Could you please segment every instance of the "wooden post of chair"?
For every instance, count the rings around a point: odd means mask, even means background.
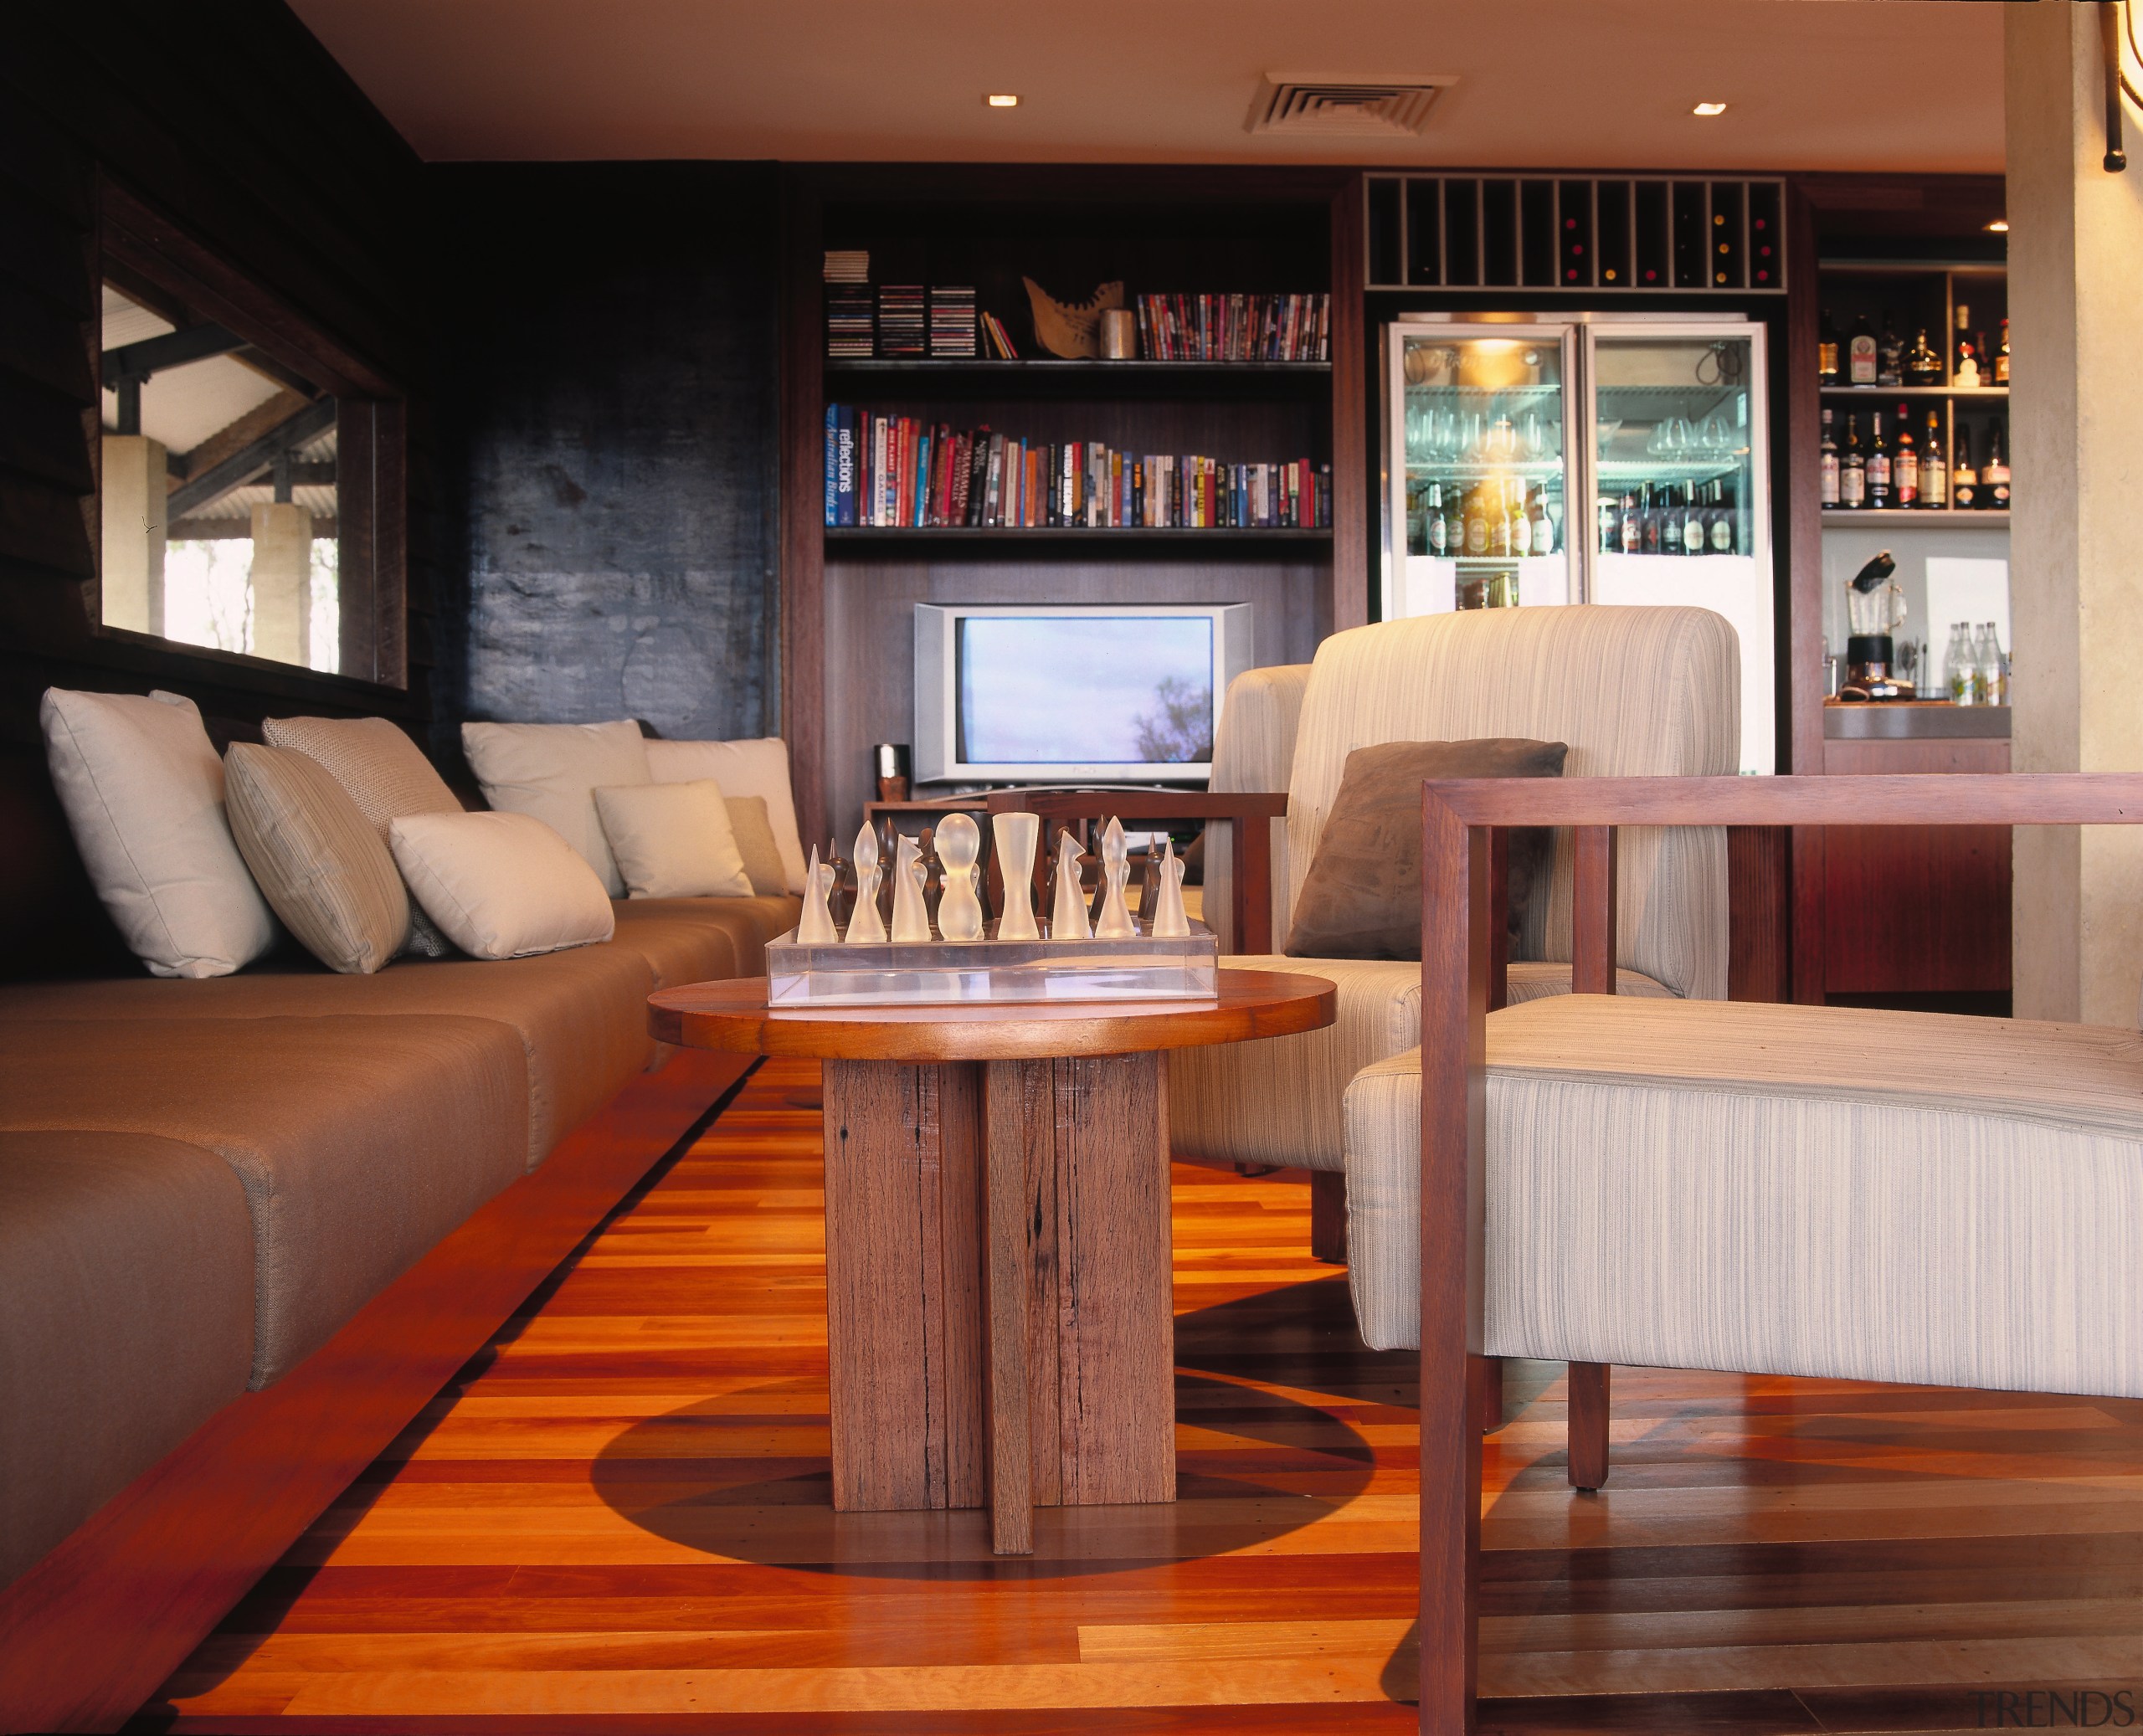
[[[1485,1148],[1485,1051],[1489,966],[1490,853],[1487,828],[1470,827],[1431,794],[1424,800],[1420,1216],[1420,1451],[1421,1610],[1418,1627],[1421,1730],[1433,1736],[1469,1736],[1474,1727],[1479,1597],[1483,1370],[1481,1367]]]
[[[1585,826],[1575,829],[1575,881],[1573,899],[1573,993],[1611,994],[1616,991],[1617,839],[1614,827]],[[1574,1363],[1568,1365],[1566,1420],[1568,1480],[1572,1487],[1588,1492],[1596,1492],[1606,1482],[1609,1467],[1609,1368],[1601,1364]]]
[[[1486,1008],[1492,1013],[1508,1007],[1510,927],[1508,901],[1508,829],[1499,827],[1488,829],[1488,972]],[[1478,1390],[1476,1395],[1483,1433],[1493,1433],[1501,1428],[1504,1415],[1505,1371],[1502,1358],[1483,1355],[1478,1360]]]

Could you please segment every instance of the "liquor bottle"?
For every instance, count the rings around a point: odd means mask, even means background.
[[[1948,503],[1948,471],[1940,442],[1938,413],[1930,409],[1927,415],[1925,434],[1919,461],[1920,506],[1930,510],[1946,509]]]
[[[1942,382],[1942,366],[1940,357],[1928,343],[1926,331],[1924,326],[1919,329],[1906,361],[1905,372],[1907,383],[1915,387],[1939,386]]]
[[[1853,387],[1873,386],[1877,384],[1879,366],[1878,339],[1869,330],[1866,316],[1861,316],[1849,342],[1848,357],[1848,381]]]
[[[1840,346],[1830,308],[1822,308],[1819,331],[1819,385],[1823,388],[1834,388],[1840,383]]]
[[[1823,507],[1835,507],[1840,505],[1840,461],[1832,428],[1833,412],[1827,408],[1821,412],[1822,432],[1819,452],[1819,505]]]
[[[1467,556],[1477,558],[1485,557],[1489,552],[1490,537],[1486,497],[1487,484],[1476,485],[1467,496],[1464,550]]]
[[[1601,552],[1619,552],[1621,546],[1621,510],[1613,497],[1603,495],[1599,497],[1596,507],[1598,547]]]
[[[1620,509],[1619,547],[1625,554],[1641,552],[1642,546],[1642,511],[1637,497],[1627,491],[1621,498]]]
[[[1446,543],[1447,554],[1454,558],[1464,553],[1466,532],[1463,501],[1461,491],[1454,485],[1447,502],[1447,517]]]
[[[1513,483],[1509,487],[1508,508],[1508,537],[1513,557],[1523,558],[1531,555],[1531,520],[1527,506],[1525,490],[1522,483]]]
[[[1885,309],[1878,346],[1878,364],[1877,383],[1884,387],[1896,387],[1903,384],[1903,345],[1894,329],[1891,311]]]
[[[1487,485],[1490,495],[1486,508],[1488,552],[1498,558],[1507,559],[1513,554],[1511,521],[1503,486],[1492,482]]]
[[[1973,704],[1985,706],[1992,703],[1992,689],[1997,679],[1998,652],[1993,650],[1994,634],[1993,623],[1981,624],[1979,630],[1969,638]]]
[[[1546,490],[1542,488],[1534,490],[1530,510],[1530,547],[1532,554],[1537,558],[1555,553],[1555,521],[1547,510]]]
[[[1733,554],[1735,551],[1735,514],[1733,496],[1728,483],[1723,480],[1714,483],[1714,508],[1709,531],[1710,549],[1714,554]]]
[[[1919,489],[1919,462],[1909,424],[1909,405],[1899,404],[1898,414],[1898,434],[1892,463],[1892,480],[1895,506],[1908,509],[1918,506]]]
[[[1857,415],[1848,416],[1847,439],[1840,464],[1839,506],[1843,508],[1858,511],[1867,505],[1866,457],[1861,448],[1857,424]]]
[[[1892,464],[1890,452],[1883,434],[1882,412],[1873,413],[1872,444],[1866,462],[1866,506],[1873,511],[1886,508],[1892,505]]]
[[[2007,387],[2011,382],[2011,370],[2008,320],[2006,315],[2002,321],[2000,344],[1994,359],[1995,383]]]
[[[1697,487],[1693,483],[1686,488],[1681,526],[1682,552],[1690,556],[1701,555],[1706,552],[1709,540],[1704,511],[1698,501]]]
[[[1979,476],[1979,505],[1986,510],[2007,510],[2011,503],[2011,472],[2003,454],[2003,426],[1998,420],[1990,426],[1987,455]]]
[[[1654,500],[1652,485],[1647,484],[1643,487],[1642,518],[1643,553],[1657,556],[1662,551],[1662,520],[1665,515],[1666,487],[1662,484],[1658,498]]]
[[[1968,306],[1960,303],[1955,309],[1956,365],[1954,383],[1959,389],[1976,389],[1983,383],[1978,362],[1970,341]]]
[[[1960,423],[1955,431],[1950,490],[1952,506],[1958,511],[1972,510],[1977,506],[1978,480],[1972,461],[1968,428]]]
[[[1441,559],[1448,554],[1448,529],[1441,483],[1432,481],[1429,486],[1426,511],[1427,552]]]

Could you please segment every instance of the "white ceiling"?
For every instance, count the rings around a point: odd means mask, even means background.
[[[173,453],[187,453],[281,390],[280,383],[230,356],[221,354],[158,372],[142,386],[140,400],[141,431]],[[107,285],[102,290],[101,346],[107,350],[172,331],[172,325]],[[103,425],[108,431],[117,426],[117,393],[108,387],[102,391]]]
[[[291,0],[298,13],[422,156],[434,160],[706,159],[1360,162],[1457,166],[2001,172],[2002,6],[1935,0]],[[1243,123],[1262,74],[1330,80],[1457,74],[1421,137],[1383,141],[1253,138]],[[1004,90],[1021,95],[1017,110],[991,110],[981,97]],[[1693,118],[1691,105],[1709,99],[1731,104],[1719,119]]]

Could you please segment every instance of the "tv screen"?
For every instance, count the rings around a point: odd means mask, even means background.
[[[1070,765],[1105,762],[1159,766],[1200,764],[1210,760],[1215,725],[1215,622],[1210,615],[1168,617],[1046,614],[966,615],[958,619],[956,649],[958,758],[962,763]]]

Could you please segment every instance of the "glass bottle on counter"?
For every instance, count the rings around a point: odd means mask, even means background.
[[[1930,510],[1946,509],[1948,503],[1948,467],[1941,447],[1938,413],[1931,409],[1927,414],[1926,429],[1920,461],[1920,506]]]
[[[1999,684],[1999,652],[1992,622],[1983,623],[1971,640],[1973,703],[1982,706],[1995,703],[1994,694]]]
[[[1909,404],[1899,404],[1898,414],[1898,434],[1892,460],[1892,485],[1895,505],[1900,509],[1915,507],[1919,501],[1919,460],[1910,429]]]
[[[1835,507],[1840,505],[1840,460],[1832,427],[1833,412],[1826,407],[1821,413],[1822,433],[1819,453],[1819,504],[1823,507]]]
[[[1848,510],[1860,510],[1867,505],[1867,459],[1860,446],[1857,415],[1848,415],[1847,437],[1840,464],[1839,505]]]
[[[1953,622],[1945,656],[1944,677],[1951,704],[1965,706],[1975,704],[1974,660],[1966,624]]]

